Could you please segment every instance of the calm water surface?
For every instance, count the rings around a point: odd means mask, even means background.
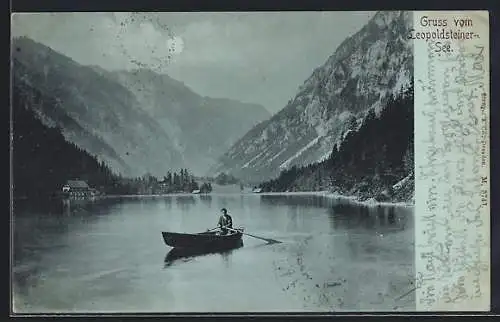
[[[414,261],[413,209],[391,206],[366,207],[321,196],[295,195],[216,194],[209,196],[180,196],[107,199],[88,203],[75,202],[35,208],[19,204],[14,213],[14,306],[16,312],[188,312],[331,311],[414,310],[415,304],[412,288]],[[198,232],[215,227],[221,207],[228,208],[235,226],[244,226],[247,233],[279,240],[283,243],[270,244],[245,235],[243,247],[223,254],[211,254],[165,262],[170,248],[163,243],[161,231]]]

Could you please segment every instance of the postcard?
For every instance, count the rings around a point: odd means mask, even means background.
[[[488,11],[256,11],[252,12],[93,12],[15,13],[11,15],[11,259],[11,314],[101,313],[218,314],[306,313],[490,311],[489,18]]]

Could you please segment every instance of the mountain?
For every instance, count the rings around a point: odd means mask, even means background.
[[[171,78],[165,74],[159,74],[147,69],[140,69],[129,71],[108,72],[99,67],[95,67],[96,71],[109,78],[118,82],[132,92],[140,104],[149,115],[157,121],[173,140],[175,146],[184,157],[187,167],[199,174],[204,174],[217,160],[225,152],[240,138],[249,130],[259,122],[269,118],[270,114],[263,106],[256,104],[244,103],[230,99],[203,97],[194,92],[183,83]]]
[[[45,124],[52,127],[57,126],[61,128],[65,138],[108,163],[113,169],[122,174],[137,176],[149,173],[156,175],[163,175],[172,167],[179,167],[184,164],[182,155],[173,147],[172,140],[156,120],[143,111],[135,97],[125,87],[102,76],[89,67],[84,66],[42,44],[25,37],[13,39],[12,48],[12,74],[13,82],[27,103]]]
[[[15,83],[12,87],[12,104],[14,129],[13,133],[13,169],[14,185],[13,193],[15,198],[35,198],[39,197],[46,198],[61,190],[61,186],[69,179],[79,178],[88,182],[91,186],[99,189],[103,192],[120,193],[122,188],[119,178],[103,162],[99,162],[96,158],[73,143],[66,141],[59,128],[45,125],[39,118],[34,110],[26,107],[30,98],[24,94],[24,89],[18,88],[19,84]],[[44,104],[50,104],[46,100]]]
[[[377,13],[361,30],[343,42],[321,67],[317,68],[307,80],[299,87],[298,92],[281,111],[254,127],[228,150],[211,169],[211,173],[228,172],[242,179],[252,181],[264,181],[276,176],[283,170],[324,160],[329,156],[334,145],[339,145],[350,131],[358,129],[371,109],[378,115],[393,94],[399,93],[408,87],[413,77],[413,57],[412,42],[405,37],[412,24],[411,12],[386,11]]]
[[[304,191],[323,191],[328,190],[339,194],[357,197],[358,200],[374,199],[378,201],[405,202],[411,202],[414,195],[414,99],[412,82],[409,88],[402,93],[390,98],[378,117],[372,109],[358,129],[349,132],[339,146],[334,146],[329,157],[325,160],[302,167],[293,167],[281,172],[279,177],[260,184],[263,192]]]
[[[165,75],[161,75],[146,69],[127,71],[111,72],[99,67],[82,65],[42,44],[25,37],[13,39],[12,62],[13,82],[17,91],[25,98],[25,102],[47,126],[60,128],[64,137],[108,164],[115,171],[126,176],[142,176],[147,173],[162,177],[170,170],[188,168],[197,175],[201,175],[239,138],[258,122],[269,117],[269,113],[261,105],[247,104],[231,100],[202,97],[183,84]]]

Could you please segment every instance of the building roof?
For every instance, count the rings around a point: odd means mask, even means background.
[[[85,188],[89,188],[88,184],[85,181],[81,180],[69,180],[68,179],[67,184],[70,188],[81,188],[81,189]]]

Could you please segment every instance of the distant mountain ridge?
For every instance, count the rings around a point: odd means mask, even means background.
[[[198,174],[203,174],[216,158],[257,122],[270,116],[262,106],[221,99],[202,98],[183,84],[165,75],[160,75],[148,70],[109,72],[102,68],[84,66],[42,44],[21,36],[12,40],[12,77],[17,89],[46,126],[59,126],[65,138],[106,162],[114,170],[126,176],[141,176],[147,173],[161,177],[170,169],[188,168]],[[166,95],[156,95],[157,91]]]
[[[412,25],[412,12],[387,11],[377,13],[359,32],[345,40],[321,67],[317,68],[298,90],[296,96],[279,112],[253,128],[229,149],[211,170],[212,174],[228,172],[238,177],[251,181],[267,180],[278,175],[280,171],[296,165],[300,166],[327,159],[334,145],[340,143],[349,131],[357,129],[371,109],[379,113],[392,94],[400,93],[409,85],[413,75],[413,57],[412,42],[408,40],[404,36]]]
[[[130,171],[129,167],[110,145],[96,135],[84,128],[77,122],[62,108],[60,108],[60,101],[52,96],[48,96],[41,91],[31,86],[29,83],[18,78],[14,78],[13,83],[13,93],[24,98],[22,102],[25,106],[23,107],[29,109],[39,118],[42,123],[51,128],[58,128],[62,129],[62,125],[64,125],[65,138],[69,141],[85,149],[91,150],[100,156],[100,160],[105,159],[110,163],[124,170],[125,174]],[[23,67],[19,66],[21,74]],[[13,113],[19,113],[15,109]],[[13,125],[17,130],[17,124]]]
[[[78,178],[87,182],[91,187],[96,188],[105,193],[123,193],[127,187],[120,182],[120,178],[114,174],[103,162],[98,162],[95,157],[73,143],[68,142],[61,133],[59,128],[45,125],[33,109],[28,107],[32,102],[26,101],[32,99],[39,104],[53,104],[49,98],[40,96],[40,93],[36,93],[37,97],[33,98],[25,95],[26,89],[18,88],[22,83],[14,83],[12,87],[12,104],[14,129],[13,134],[13,162],[12,167],[14,180],[13,185],[13,198],[18,199],[35,199],[39,198],[43,200],[58,195],[63,185],[70,179]]]
[[[183,155],[190,168],[195,169],[204,174],[217,160],[233,144],[250,129],[259,122],[270,117],[270,113],[262,105],[240,102],[232,99],[204,97],[197,94],[183,83],[172,78],[165,74],[160,74],[144,68],[132,71],[103,72],[106,76],[116,80],[134,94],[147,113],[158,121],[174,141],[175,146]]]
[[[260,186],[264,192],[301,191],[330,191],[337,194],[355,197],[360,201],[368,201],[401,202],[410,203],[414,201],[414,96],[412,83],[409,88],[388,101],[378,117],[372,109],[359,128],[349,132],[339,146],[335,145],[330,155],[326,160],[301,167],[294,166],[281,172],[279,177],[262,183]]]
[[[132,94],[123,86],[100,76],[92,70],[51,49],[28,38],[22,37],[13,40],[13,74],[14,82],[22,83],[27,90],[24,94],[30,96],[34,90],[39,91],[45,97],[49,97],[56,103],[39,110],[39,115],[46,124],[56,124],[62,129],[64,136],[91,153],[106,161],[114,170],[127,175],[142,175],[146,173],[160,174],[167,171],[167,164],[178,165],[183,163],[183,157],[171,146],[171,140],[157,122],[142,110]],[[113,150],[126,165],[125,168],[119,160],[108,154],[101,154],[101,150],[94,145],[95,141],[85,142],[83,132],[77,131],[65,120],[78,125]],[[61,119],[56,116],[66,114],[69,118]],[[162,146],[162,149],[152,148]]]

